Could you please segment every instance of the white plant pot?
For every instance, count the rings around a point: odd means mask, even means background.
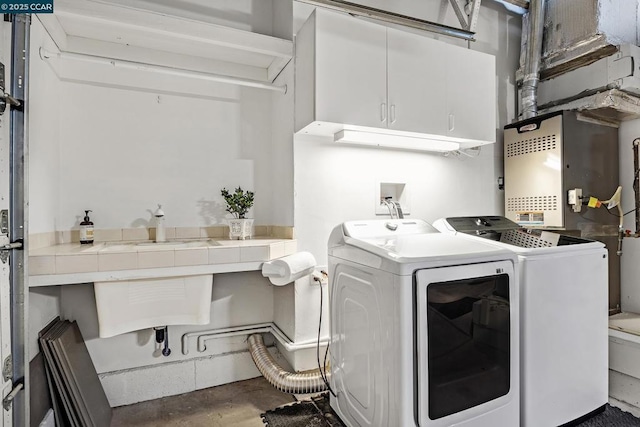
[[[232,219],[226,219],[229,227],[229,239],[236,240],[241,240],[250,239],[252,236],[253,225],[254,219],[239,219],[236,218]]]

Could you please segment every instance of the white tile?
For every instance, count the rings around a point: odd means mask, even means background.
[[[287,226],[272,226],[271,236],[275,238],[286,239],[293,239],[294,235],[294,231],[293,227]]]
[[[208,248],[197,248],[195,249],[177,249],[175,252],[175,266],[184,266],[201,265],[205,265],[209,263]]]
[[[296,239],[291,241],[286,241],[284,242],[285,248],[285,255],[290,255],[297,252],[297,243]]]
[[[94,238],[96,242],[108,242],[119,241],[123,240],[123,229],[94,229]]]
[[[131,241],[140,240],[150,240],[149,231],[147,228],[129,228],[127,229],[123,229],[122,232],[123,236],[123,240]]]
[[[55,274],[55,256],[29,256],[29,275],[36,275]]]
[[[98,255],[99,271],[108,271],[121,270],[138,269],[138,258],[136,252],[130,252],[128,253],[101,253]]]
[[[29,233],[27,242],[28,242],[29,249],[38,249],[46,246],[44,243],[45,240],[44,235],[46,233],[33,233],[35,234],[30,234]]]
[[[213,247],[215,248],[209,248],[209,264],[214,264],[235,263],[240,262],[240,248]]]
[[[220,239],[226,236],[225,233],[226,229],[222,226],[213,226],[211,227],[206,227],[200,228],[200,238]],[[228,235],[228,230],[227,233]]]
[[[264,261],[269,259],[269,246],[256,246],[252,247],[240,247],[240,262]]]
[[[176,233],[176,228],[174,227],[165,227],[165,237],[168,241],[169,240],[175,239]],[[155,241],[156,239],[156,228],[149,228],[149,239]]]
[[[174,250],[166,250],[164,251],[160,251],[138,252],[138,268],[153,268],[172,267],[175,265],[174,256]]]
[[[70,243],[71,241],[71,232],[72,231],[69,230],[65,231],[57,231],[56,234],[56,243],[59,244]]]
[[[76,273],[93,272],[98,271],[98,254],[83,254],[81,255],[59,255],[55,257],[56,270],[56,274]]]
[[[56,244],[56,232],[48,232],[46,233],[38,233],[29,235],[28,245],[30,250],[33,249],[37,249],[45,247],[49,247]]]
[[[196,227],[177,227],[175,230],[175,239],[193,239],[200,238],[200,228]]]
[[[175,239],[176,237],[176,228],[174,227],[165,227],[165,235],[167,239]]]
[[[254,237],[259,236],[269,236],[270,234],[269,229],[270,227],[262,225],[256,225],[254,226],[253,235]]]
[[[284,242],[280,242],[278,243],[274,243],[269,245],[270,251],[269,255],[269,259],[273,259],[280,258],[284,256],[285,256],[285,244]]]

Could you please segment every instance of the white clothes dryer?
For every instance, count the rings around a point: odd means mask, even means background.
[[[604,410],[608,399],[608,268],[607,251],[602,243],[542,230],[527,230],[500,215],[479,217],[456,217],[436,220],[433,225],[442,232],[466,237],[471,241],[489,242],[498,248],[508,249],[517,253],[519,261],[520,307],[521,427],[554,427],[570,423],[574,424]]]
[[[331,406],[348,427],[437,427],[446,426],[475,427],[513,427],[519,424],[519,362],[517,260],[513,253],[486,243],[440,233],[422,220],[374,220],[347,222],[333,229],[328,246],[329,257],[331,336],[331,385],[337,397],[331,396]]]

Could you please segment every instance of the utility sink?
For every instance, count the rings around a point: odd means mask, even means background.
[[[131,242],[107,242],[97,250],[101,252],[132,252],[143,251],[166,250],[198,248],[206,248],[220,245],[217,241],[211,240],[172,240],[164,242],[143,241]]]
[[[172,241],[160,242],[142,242],[136,243],[136,246],[141,249],[148,248],[164,248],[168,249],[191,248],[196,248],[214,246],[219,246],[218,242],[211,240],[188,240],[184,241],[180,240],[170,240]]]

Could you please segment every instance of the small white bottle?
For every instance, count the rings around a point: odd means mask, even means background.
[[[160,204],[158,204],[158,208],[154,214],[156,222],[156,237],[155,242],[159,243],[166,242],[165,224],[164,223],[165,219],[165,215]]]

